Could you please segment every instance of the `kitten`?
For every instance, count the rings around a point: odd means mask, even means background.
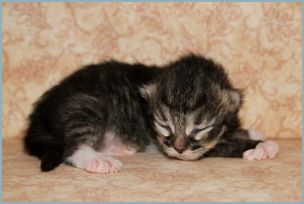
[[[90,172],[99,173],[111,173],[120,171],[123,164],[112,156],[119,155],[131,155],[138,151],[143,151],[151,140],[155,141],[165,155],[171,158],[186,160],[195,160],[210,156],[235,157],[243,157],[250,160],[270,158],[274,157],[278,150],[277,145],[271,141],[263,142],[252,138],[260,136],[254,132],[241,129],[238,113],[243,99],[241,92],[233,87],[222,67],[211,60],[195,55],[188,55],[163,67],[149,66],[138,64],[131,65],[115,61],[111,61],[85,67],[74,73],[46,92],[35,105],[33,112],[29,118],[29,124],[24,141],[26,152],[41,159],[41,171],[50,171],[63,162]]]
[[[160,149],[164,154],[170,158],[185,160],[196,160],[205,157],[242,157],[249,160],[256,160],[268,158],[272,158],[278,153],[278,145],[271,141],[263,142],[259,133],[242,129],[238,114],[243,101],[243,95],[241,91],[233,87],[221,65],[217,64],[211,60],[197,55],[190,54],[170,64],[164,68],[166,70],[158,80],[148,85],[141,89],[141,93],[149,102],[154,118],[154,127],[158,134],[157,139]]]
[[[101,173],[107,173],[120,171],[123,164],[112,155],[130,155],[138,151],[142,151],[150,143],[150,139],[155,133],[152,127],[148,105],[139,92],[139,88],[146,83],[151,83],[157,76],[161,74],[162,70],[156,67],[137,64],[131,65],[115,61],[109,61],[99,64],[86,66],[63,80],[44,94],[35,105],[33,112],[29,118],[29,124],[24,140],[25,150],[30,154],[41,159],[41,171],[49,171],[57,167],[60,163],[64,162],[76,167],[84,169],[90,172]]]

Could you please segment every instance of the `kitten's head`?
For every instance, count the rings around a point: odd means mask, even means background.
[[[160,148],[168,157],[186,160],[195,160],[200,158],[217,144],[223,135],[227,128],[225,121],[237,115],[242,101],[241,93],[237,90],[233,89],[222,67],[207,59],[197,56],[190,55],[174,63],[168,65],[166,73],[156,82],[141,89],[142,95],[149,101],[154,119],[154,127],[158,134],[157,139]]]

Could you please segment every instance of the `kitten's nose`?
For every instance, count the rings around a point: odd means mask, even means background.
[[[173,147],[174,145],[174,149],[180,154],[184,152],[187,148],[187,141],[183,138],[185,137],[178,137],[175,141]]]
[[[185,147],[174,147],[174,148],[179,154],[183,153],[186,149]]]

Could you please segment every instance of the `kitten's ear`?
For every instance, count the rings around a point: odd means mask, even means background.
[[[155,84],[148,84],[150,85],[145,85],[142,87],[140,87],[140,93],[144,98],[148,100],[148,99],[153,98],[151,97],[155,94],[157,85]]]
[[[230,104],[233,110],[238,110],[241,106],[243,102],[243,94],[241,90],[239,89],[231,89],[227,91],[229,99]]]

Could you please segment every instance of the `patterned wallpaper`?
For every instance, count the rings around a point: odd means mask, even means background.
[[[26,124],[26,117],[30,112],[34,101],[47,89],[65,76],[84,64],[96,62],[111,58],[128,62],[139,62],[159,65],[175,59],[181,55],[190,51],[203,54],[211,57],[225,66],[237,87],[246,89],[246,101],[241,113],[243,121],[245,127],[261,130],[269,138],[301,138],[301,86],[302,76],[301,65],[302,61],[301,38],[301,3],[3,3],[3,26],[2,30],[3,38],[3,90],[3,116],[2,133],[4,137],[19,137]]]

